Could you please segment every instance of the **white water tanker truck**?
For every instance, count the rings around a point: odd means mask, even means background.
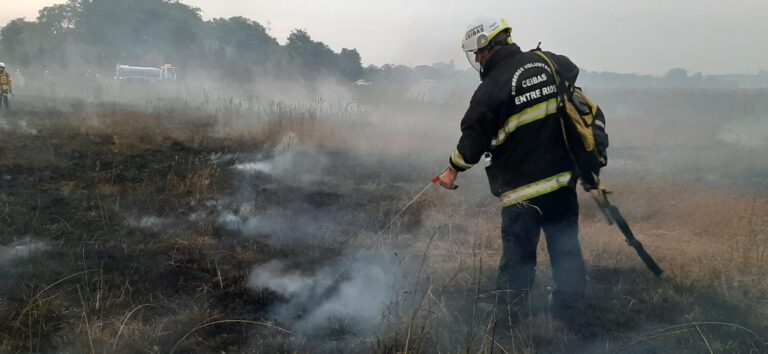
[[[170,64],[166,64],[159,67],[140,67],[124,65],[117,65],[115,77],[116,80],[129,80],[134,81],[138,80],[149,81],[176,81],[176,68]]]

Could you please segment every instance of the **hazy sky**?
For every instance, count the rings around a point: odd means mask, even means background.
[[[203,18],[241,16],[251,18],[270,28],[271,34],[281,41],[295,28],[306,28],[314,39],[322,41],[338,51],[343,47],[358,48],[365,64],[401,63],[409,65],[426,64],[454,60],[458,68],[465,68],[466,60],[459,48],[460,39],[468,22],[479,14],[493,13],[505,17],[513,27],[513,37],[525,49],[532,48],[541,40],[543,48],[567,55],[580,66],[589,70],[662,74],[672,67],[683,67],[691,71],[711,74],[732,73],[756,73],[760,70],[768,70],[768,44],[764,39],[768,32],[768,3],[761,0],[672,0],[490,0],[484,1],[402,0],[182,0],[187,4],[201,8]],[[15,17],[34,19],[40,7],[64,1],[46,0],[0,0],[0,25]]]

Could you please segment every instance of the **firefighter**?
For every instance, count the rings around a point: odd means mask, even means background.
[[[8,95],[13,94],[11,75],[6,71],[6,67],[4,63],[0,62],[0,109],[3,109],[3,106],[6,110],[10,109],[9,106]]]
[[[535,53],[522,51],[512,39],[510,26],[503,18],[479,18],[469,26],[462,41],[462,47],[471,65],[480,73],[481,81],[461,122],[461,135],[456,148],[449,158],[449,166],[439,177],[440,184],[447,189],[455,189],[457,174],[473,167],[484,156],[491,161],[486,170],[492,194],[500,198],[502,222],[501,232],[503,248],[496,281],[497,291],[504,303],[521,304],[528,300],[528,295],[534,283],[537,249],[540,231],[544,230],[556,288],[552,295],[555,314],[571,314],[583,308],[585,285],[585,267],[578,237],[578,205],[575,188],[576,177],[563,139],[557,105],[557,87],[553,74],[543,59]],[[565,56],[547,53],[555,62],[563,79],[574,83],[579,69]]]

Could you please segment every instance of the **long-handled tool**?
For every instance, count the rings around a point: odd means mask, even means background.
[[[603,188],[597,188],[597,195],[593,194],[593,196],[610,225],[616,224],[624,235],[629,246],[633,247],[638,255],[650,271],[659,278],[662,275],[663,271],[651,256],[644,248],[641,242],[635,238],[634,234],[626,220],[621,214],[617,207],[616,207],[610,203],[607,196],[607,195],[611,193]]]

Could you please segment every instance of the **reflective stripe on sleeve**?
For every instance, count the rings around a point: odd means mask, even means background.
[[[466,163],[463,157],[459,151],[457,147],[450,157],[451,161],[457,166],[460,167],[465,170],[470,168],[475,165]]]
[[[540,119],[557,112],[557,98],[553,98],[528,108],[519,113],[508,118],[504,126],[499,131],[496,138],[492,140],[491,146],[495,147],[503,143],[509,134],[516,130],[517,128]]]
[[[549,193],[568,185],[572,176],[572,172],[566,172],[532,183],[504,193],[501,195],[502,207],[505,207],[526,201],[535,197]]]
[[[597,125],[604,129],[605,129],[605,123],[601,122],[603,121],[598,120],[594,120],[593,124]]]

